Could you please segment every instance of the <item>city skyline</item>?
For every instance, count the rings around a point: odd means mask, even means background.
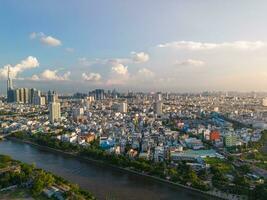
[[[63,9],[63,1],[34,2],[29,0],[16,1],[12,0],[0,2],[0,22],[1,26],[0,51],[4,52],[0,56],[0,94],[6,94],[6,88],[7,72],[9,67],[15,87],[33,87],[43,90],[51,89],[63,93],[86,92],[97,88],[142,91],[155,91],[192,92],[211,91],[215,90],[226,91],[232,90],[239,91],[266,91],[267,79],[266,63],[267,41],[266,16],[264,8],[267,6],[267,2],[263,1],[256,3],[249,1],[237,1],[233,2],[211,1],[200,2],[194,1],[156,1],[136,2],[112,1],[72,1],[64,2],[64,13]]]

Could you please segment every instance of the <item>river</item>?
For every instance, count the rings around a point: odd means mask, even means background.
[[[214,199],[192,191],[156,181],[152,179],[125,172],[106,166],[92,162],[83,161],[76,158],[59,153],[51,152],[28,144],[7,140],[0,141],[0,154],[8,155],[17,160],[30,164],[35,163],[37,167],[47,170],[68,180],[79,185],[80,187],[89,191],[100,200],[112,199],[113,200],[191,200],[195,199],[199,200],[210,199]]]

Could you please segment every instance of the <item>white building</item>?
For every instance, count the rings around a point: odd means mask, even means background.
[[[60,121],[61,116],[61,112],[60,103],[56,102],[53,102],[49,104],[49,119],[51,123],[54,123],[56,121]]]
[[[126,102],[122,102],[121,104],[120,102],[119,111],[119,112],[123,113],[127,113],[127,103]]]
[[[156,96],[155,100],[158,101],[162,101],[162,93],[161,92],[157,92],[156,95]]]
[[[264,98],[262,102],[262,105],[266,107],[267,107],[267,98]]]

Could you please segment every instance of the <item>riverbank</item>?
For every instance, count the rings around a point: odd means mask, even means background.
[[[90,158],[78,155],[79,154],[67,152],[49,147],[37,144],[33,142],[26,140],[16,138],[12,137],[9,137],[9,139],[17,142],[26,143],[28,144],[44,150],[50,151],[73,157],[80,160],[98,164],[111,167],[111,168],[125,172],[148,178],[148,179],[152,179],[158,182],[164,183],[172,186],[182,188],[193,192],[196,194],[200,194],[206,197],[214,198],[219,199],[228,199],[230,198],[235,199],[239,199],[237,198],[232,198],[231,195],[227,195],[223,193],[216,192],[210,192],[212,191],[207,192],[203,191],[190,187],[164,179],[146,174],[142,173],[126,168],[119,167],[105,162],[106,161],[97,160]]]
[[[0,196],[6,196],[6,199],[11,199],[15,198],[22,199],[28,199],[29,198],[38,200],[41,199],[46,199],[56,197],[59,199],[67,198],[72,199],[91,200],[95,200],[95,197],[88,192],[83,190],[77,186],[58,176],[52,173],[36,167],[35,165],[29,164],[16,160],[9,156],[0,154]],[[19,191],[18,193],[15,191]]]

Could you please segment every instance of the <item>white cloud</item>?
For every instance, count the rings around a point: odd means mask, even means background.
[[[120,85],[125,84],[125,83],[129,78],[129,76],[128,67],[123,65],[124,64],[119,63],[115,61],[111,61],[111,72],[109,76],[109,78],[106,83],[106,84],[110,86],[111,85]]]
[[[82,74],[82,79],[88,81],[99,81],[101,79],[101,75],[98,73],[89,73],[87,74],[85,73]]]
[[[9,64],[4,66],[5,67],[0,68],[0,77],[5,78],[7,78],[8,70],[8,66],[10,70],[10,76],[13,78],[17,78],[18,75],[24,71],[28,69],[30,69],[35,68],[39,66],[39,63],[36,57],[30,56],[23,60],[19,63],[14,66],[13,66]]]
[[[150,70],[146,68],[141,68],[143,69],[139,69],[138,72],[139,75],[147,77],[153,77],[155,75],[154,72],[153,72]]]
[[[134,62],[140,63],[147,62],[149,59],[149,55],[146,53],[142,52],[136,53],[138,52],[132,52],[131,55],[132,53],[132,58]]]
[[[62,81],[69,80],[69,76],[71,75],[71,72],[69,71],[61,75],[58,72],[58,70],[51,70],[47,69],[44,71],[39,75],[33,75],[31,78],[31,80],[49,80]]]
[[[205,65],[205,62],[201,60],[189,59],[188,59],[184,61],[177,61],[175,64],[175,65],[180,66],[201,66]]]
[[[58,39],[54,37],[50,36],[46,36],[44,33],[40,32],[38,33],[34,32],[32,33],[31,33],[29,37],[31,38],[29,39],[34,39],[39,38],[42,43],[46,45],[54,47],[62,45],[62,42]]]
[[[158,47],[163,48],[173,48],[177,49],[194,50],[207,50],[223,48],[229,48],[243,50],[255,50],[263,47],[267,44],[261,41],[257,41],[253,42],[249,41],[236,41],[232,42],[214,43],[208,43],[189,41],[175,41],[173,42],[163,44],[159,44]]]
[[[128,67],[123,65],[124,64],[114,62],[112,65],[112,72],[113,72],[119,75],[127,75],[128,73]]]
[[[105,65],[109,65],[112,63],[119,63],[124,65],[128,64],[141,63],[147,62],[150,58],[148,54],[144,52],[131,52],[131,57],[121,58],[98,58],[92,59],[84,57],[79,58],[78,60],[79,64],[83,65],[84,66],[91,66],[96,64]]]
[[[61,41],[60,40],[55,38],[51,36],[44,36],[40,38],[40,40],[43,44],[47,44],[45,45],[56,47],[54,46],[59,46],[61,45]]]
[[[36,81],[40,79],[38,75],[34,75],[29,79],[32,80],[36,80]]]

